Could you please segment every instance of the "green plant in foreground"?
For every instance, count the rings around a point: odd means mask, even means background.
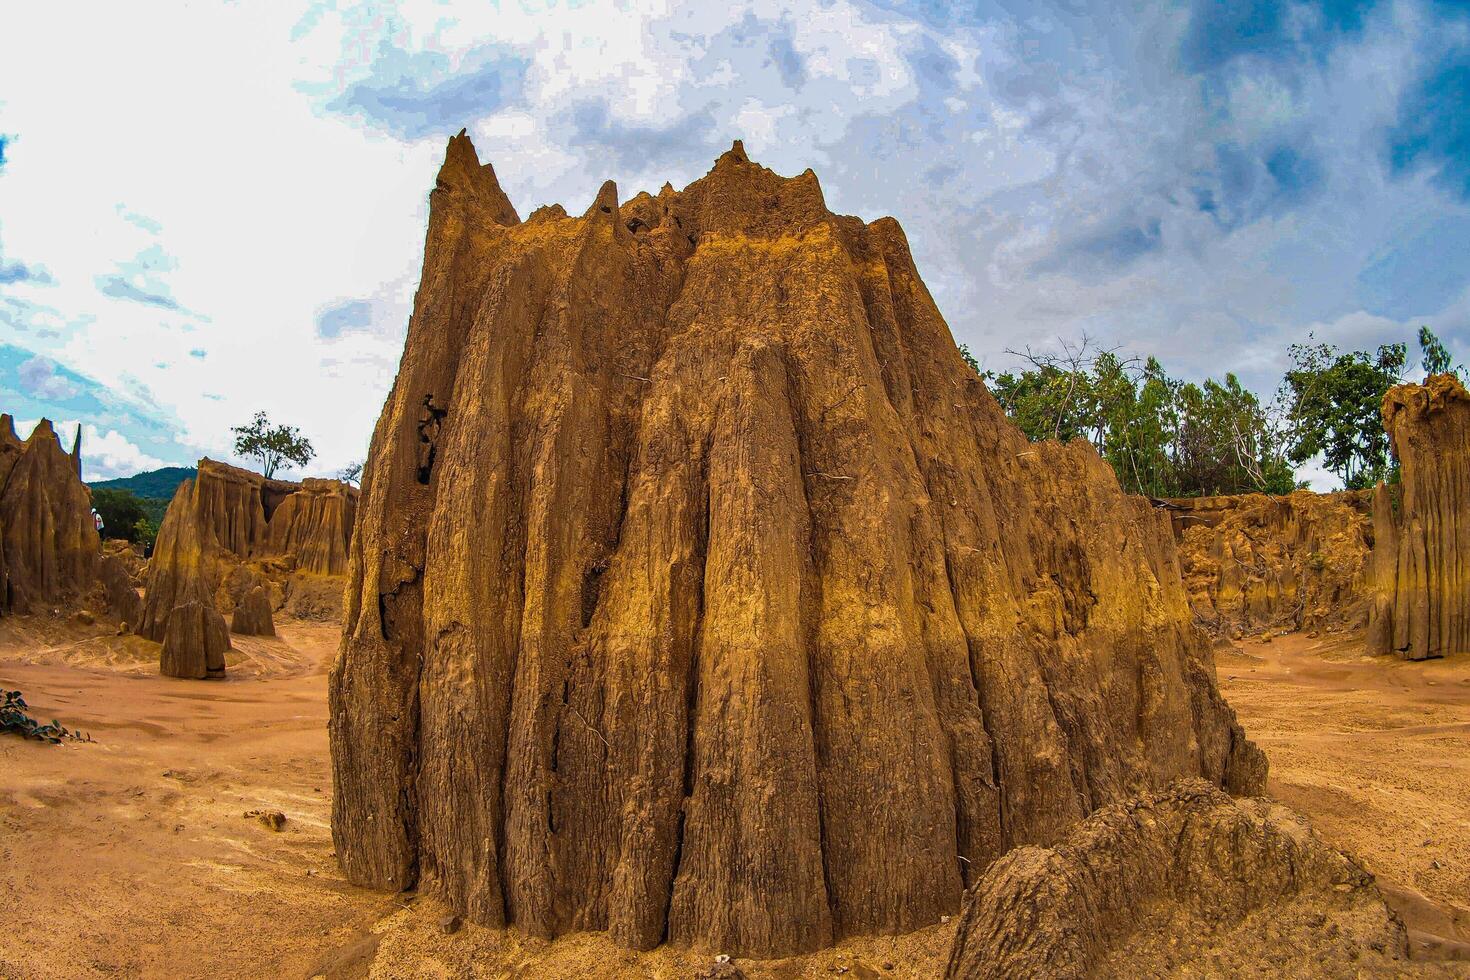
[[[80,741],[92,741],[89,735],[65,728],[59,721],[54,720],[49,724],[43,724],[28,716],[28,706],[20,691],[0,691],[0,732],[14,732],[25,738],[31,738],[59,745],[62,740],[68,738]]]

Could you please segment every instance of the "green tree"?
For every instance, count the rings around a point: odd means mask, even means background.
[[[1205,495],[1247,492],[1287,493],[1295,487],[1293,472],[1284,454],[1284,439],[1270,411],[1261,405],[1258,397],[1242,385],[1234,374],[1228,372],[1222,381],[1207,379],[1201,384],[1181,384],[1178,399],[1179,432],[1175,452],[1175,495]]]
[[[1390,475],[1389,442],[1381,422],[1381,404],[1386,391],[1401,380],[1408,352],[1405,344],[1380,345],[1375,355],[1362,351],[1340,353],[1332,345],[1310,341],[1306,344],[1292,344],[1288,351],[1292,366],[1286,373],[1282,391],[1291,426],[1288,456],[1298,466],[1321,453],[1327,468],[1338,476],[1349,490],[1369,487]]]
[[[272,478],[279,467],[293,465],[304,466],[316,455],[309,440],[302,436],[296,427],[282,425],[272,426],[265,412],[258,412],[248,425],[233,427],[231,431],[235,434],[234,450],[237,455],[258,460],[266,478]]]
[[[1030,364],[1026,369],[1004,373],[988,372],[984,378],[1003,408],[1031,440],[1088,438],[1112,467],[1125,490],[1152,496],[1176,496],[1256,491],[1283,493],[1295,488],[1292,469],[1286,458],[1278,410],[1266,407],[1231,374],[1221,382],[1181,383],[1170,378],[1157,358],[1122,357],[1115,351],[1097,351],[1087,337],[1078,345],[1062,344],[1060,353],[1010,352]]]
[[[1014,356],[1024,358],[1031,367],[1019,372],[986,372],[982,377],[1005,411],[1032,441],[1053,439],[1066,442],[1095,430],[1094,393],[1089,364],[1094,357],[1091,339],[1084,336],[1079,345],[1062,344],[1060,353],[1024,351],[1006,351]]]
[[[350,484],[355,486],[360,484],[361,477],[364,466],[363,461],[354,461],[342,468],[338,473],[338,479],[342,482]]]
[[[92,506],[102,518],[104,523],[102,534],[104,538],[122,539],[135,542],[139,539],[134,536],[136,522],[147,519],[141,500],[128,490],[97,488],[92,491]]]
[[[1032,441],[1050,439],[1069,441],[1084,434],[1087,419],[1083,407],[1088,398],[1084,386],[1090,383],[1089,377],[1048,365],[1027,371],[1000,373],[989,372],[983,377],[1004,410]]]
[[[138,519],[132,527],[130,541],[150,547],[155,543],[160,526],[145,516]]]

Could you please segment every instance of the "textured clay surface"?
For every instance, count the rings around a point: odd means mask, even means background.
[[[79,445],[70,455],[63,449],[50,420],[42,419],[24,442],[16,436],[11,415],[0,415],[0,613],[23,613],[81,595],[91,588],[96,573],[101,544],[91,514],[91,495],[80,479]]]
[[[1016,977],[1082,978],[1181,975],[1237,976],[1259,969],[1278,976],[1359,976],[1365,971],[1381,972],[1409,956],[1405,926],[1384,902],[1371,877],[1355,860],[1324,843],[1287,807],[1261,799],[1237,800],[1196,780],[1165,792],[1100,809],[1052,848],[1019,847],[995,863],[968,896],[946,976],[952,980],[1005,980]]]
[[[1363,491],[1326,494],[1298,491],[1285,496],[1249,495],[1167,500],[1175,526],[1185,587],[1199,624],[1216,635],[1234,636],[1274,629],[1355,629],[1366,623],[1369,605],[1365,589],[1373,537],[1370,515],[1371,493]]]
[[[1093,809],[1188,774],[1235,791],[1259,791],[1266,765],[1216,690],[1206,640],[1193,626],[1166,517],[1121,489],[1088,445],[1028,444],[963,360],[915,268],[899,224],[832,215],[810,170],[787,180],[749,161],[739,143],[690,187],[620,201],[610,181],[580,218],[552,205],[522,221],[464,135],[452,140],[432,195],[423,271],[399,373],[372,440],[351,554],[344,643],[330,680],[335,845],[349,880],[382,889],[420,886],[477,925],[514,924],[538,937],[605,929],[616,944],[646,949],[668,940],[739,954],[772,955],[825,947],[841,936],[914,930],[958,910],[962,891],[995,858],[1021,843],[1050,843]]]

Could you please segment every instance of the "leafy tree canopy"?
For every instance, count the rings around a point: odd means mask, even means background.
[[[1390,476],[1389,441],[1381,420],[1381,403],[1388,389],[1402,380],[1408,350],[1404,344],[1381,345],[1373,355],[1363,351],[1339,352],[1331,345],[1310,340],[1305,344],[1293,344],[1289,349],[1290,368],[1286,373],[1280,394],[1287,404],[1292,426],[1288,449],[1289,459],[1299,466],[1320,453],[1327,468],[1338,476],[1349,490],[1369,487]]]
[[[1078,345],[1063,344],[1060,352],[1010,351],[1029,365],[1022,370],[982,375],[1006,412],[1031,440],[1088,438],[1114,469],[1123,487],[1131,492],[1155,496],[1175,496],[1256,491],[1282,493],[1294,488],[1292,471],[1283,454],[1281,421],[1232,375],[1195,385],[1170,378],[1157,358],[1122,357],[1117,351],[1100,350],[1086,337]]]
[[[258,412],[249,424],[232,428],[235,438],[234,448],[237,455],[257,460],[266,479],[273,478],[279,468],[292,465],[304,466],[316,455],[310,441],[301,435],[298,428],[284,425],[273,426],[265,412]]]
[[[1123,357],[1117,351],[1100,349],[1088,337],[1055,351],[1007,351],[1026,365],[1018,370],[981,375],[1012,421],[1032,440],[1087,438],[1114,468],[1125,490],[1155,496],[1185,496],[1249,492],[1286,493],[1295,487],[1293,468],[1319,456],[1350,490],[1397,478],[1381,416],[1382,399],[1389,388],[1403,380],[1407,357],[1406,344],[1384,344],[1375,351],[1341,351],[1310,336],[1307,342],[1289,347],[1289,366],[1274,402],[1264,403],[1232,374],[1194,384],[1170,378],[1156,358]],[[1429,327],[1420,327],[1418,338],[1425,373],[1464,372],[1463,366],[1452,366],[1449,351]],[[961,355],[980,373],[967,348]]]
[[[1427,326],[1420,325],[1418,339],[1422,354],[1421,364],[1426,375],[1453,373],[1464,379],[1465,375],[1464,365],[1454,366],[1448,350],[1434,332]]]
[[[104,538],[122,539],[134,542],[140,540],[135,536],[137,522],[147,520],[146,512],[142,501],[134,494],[126,490],[102,488],[93,488],[92,493],[92,505],[104,522],[102,534]]]

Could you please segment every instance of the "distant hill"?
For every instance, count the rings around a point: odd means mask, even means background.
[[[128,490],[139,497],[147,499],[160,499],[166,502],[171,499],[179,484],[195,475],[195,467],[165,467],[156,470],[140,473],[130,477],[88,483],[91,488]]]

